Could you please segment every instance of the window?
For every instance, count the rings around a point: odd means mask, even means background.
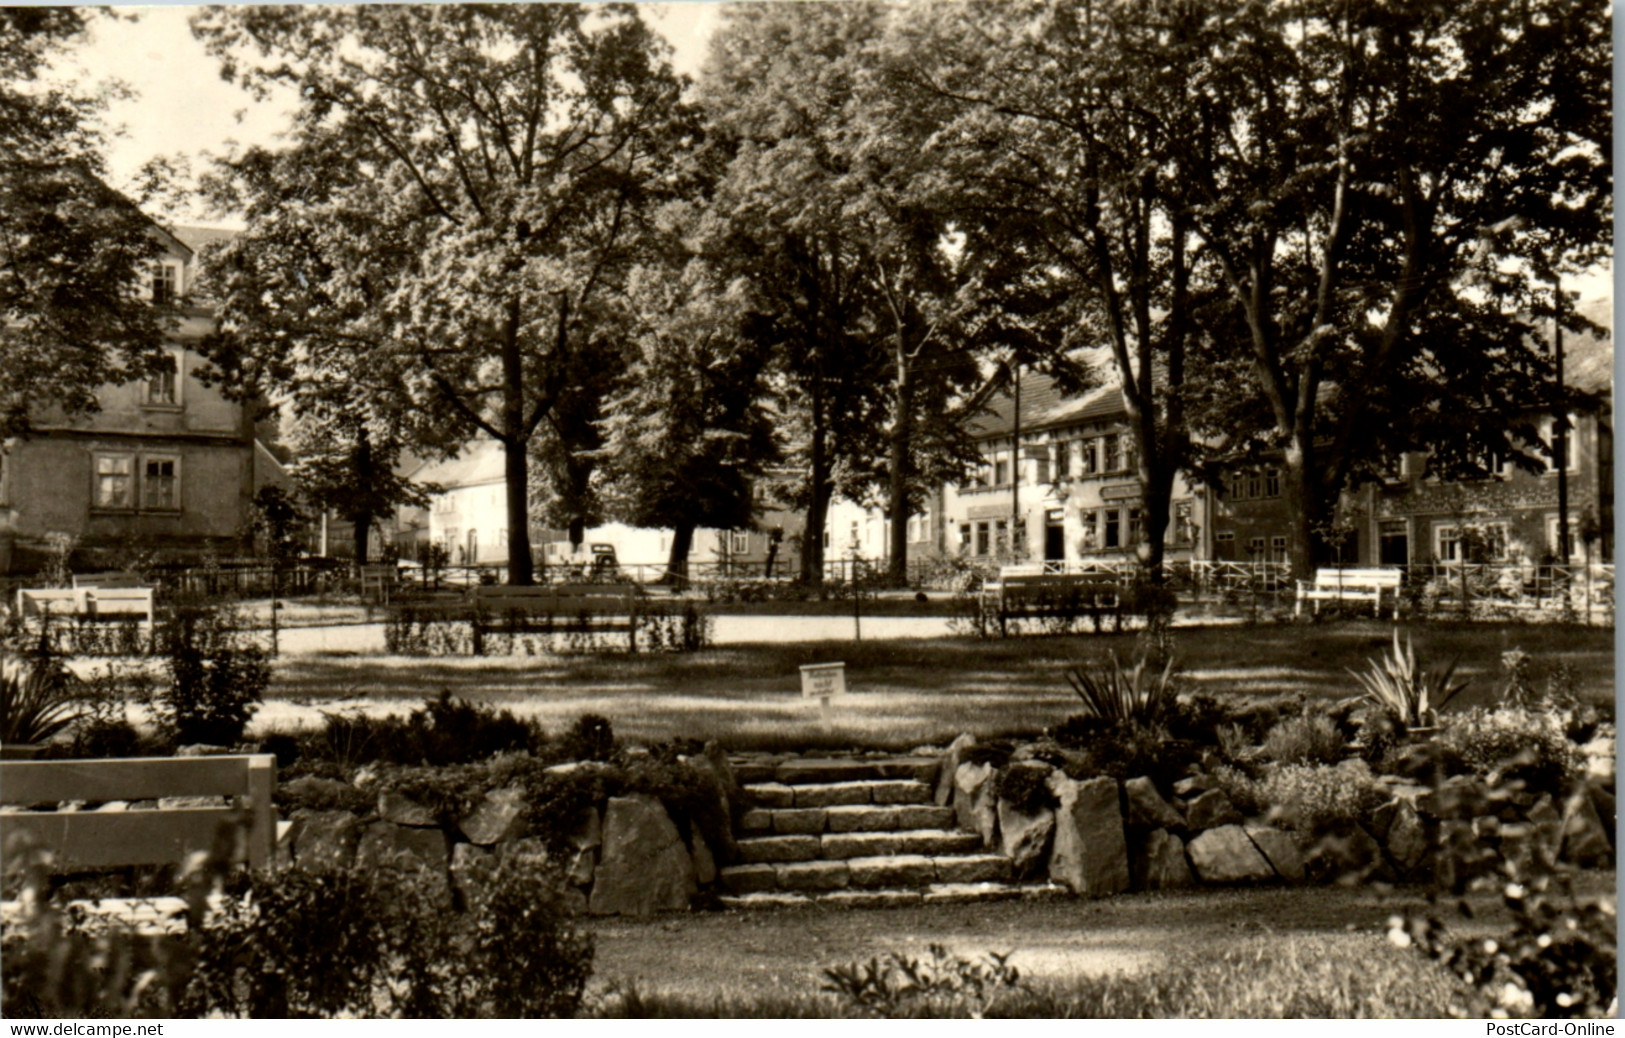
[[[1126,545],[1133,546],[1139,544],[1144,534],[1144,518],[1143,511],[1138,508],[1130,508],[1129,513],[1129,530],[1126,540]]]
[[[1110,434],[1101,438],[1100,442],[1102,456],[1101,461],[1102,471],[1109,472],[1118,471],[1119,461],[1119,443],[1120,437],[1116,434]]]
[[[1215,558],[1223,560],[1233,559],[1235,555],[1235,536],[1233,532],[1223,532],[1215,534],[1214,541],[1214,550]]]
[[[1186,546],[1194,543],[1193,503],[1189,501],[1183,501],[1174,503],[1173,528],[1173,540],[1175,545]]]
[[[750,539],[748,531],[732,531],[730,535],[729,549],[731,554],[747,554],[750,549]]]
[[[1104,514],[1104,547],[1111,549],[1121,547],[1120,534],[1120,509],[1105,509]]]
[[[994,524],[994,552],[1002,553],[1008,550],[1010,546],[1008,524],[1007,520],[996,520]]]
[[[179,355],[171,354],[167,359],[167,369],[152,377],[147,383],[144,403],[148,406],[172,407],[180,404],[179,389]]]
[[[95,459],[95,478],[94,505],[100,509],[128,509],[134,507],[134,459],[132,455],[96,454]]]
[[[161,262],[155,267],[152,285],[152,297],[154,303],[165,304],[173,302],[179,296],[179,265],[167,262]]]
[[[1561,561],[1576,562],[1581,556],[1581,547],[1576,528],[1577,524],[1575,516],[1571,514],[1569,518],[1567,534],[1569,552],[1566,561],[1561,549],[1559,533],[1558,515],[1552,514],[1547,517],[1546,526],[1546,538],[1547,552],[1553,557]]]
[[[498,531],[498,546],[502,549],[507,549],[509,545],[509,532],[507,528],[503,528]],[[666,550],[663,545],[662,550]]]
[[[1438,561],[1448,563],[1466,561],[1472,563],[1506,560],[1508,552],[1507,526],[1504,522],[1467,524],[1463,529],[1454,524],[1439,524],[1434,527],[1435,557]]]
[[[1008,485],[1010,478],[1010,459],[1008,451],[996,451],[993,457],[993,485],[998,486]]]
[[[828,549],[831,547],[831,532],[827,529],[823,532],[822,539],[822,544],[823,548]]]
[[[1546,447],[1546,471],[1554,474],[1557,470],[1555,430],[1554,418],[1548,416],[1542,419],[1539,426],[1539,434]],[[1577,416],[1571,413],[1568,417],[1568,431],[1565,440],[1565,468],[1571,474],[1578,471],[1577,458],[1579,453],[1576,434],[1577,424]]]
[[[1280,469],[1266,469],[1263,476],[1263,492],[1265,497],[1279,497],[1281,492],[1281,478]]]
[[[1028,447],[1029,451],[1035,452],[1035,456],[1031,457],[1034,469],[1035,483],[1040,484],[1050,483],[1050,476],[1051,460],[1047,451],[1040,447]]]
[[[1080,455],[1080,473],[1084,475],[1096,474],[1099,470],[1099,440],[1091,438],[1079,441]]]
[[[1054,475],[1057,482],[1070,477],[1071,473],[1072,442],[1062,441],[1054,444]]]
[[[1084,551],[1094,550],[1099,547],[1099,518],[1097,512],[1092,509],[1081,513],[1082,536],[1081,542]]]
[[[1271,561],[1282,562],[1287,559],[1287,537],[1278,535],[1271,538]]]
[[[1261,536],[1256,536],[1249,539],[1249,554],[1255,559],[1261,558],[1265,550],[1266,539]]]
[[[180,506],[179,487],[179,460],[173,457],[147,456],[143,459],[142,480],[142,508],[152,510],[178,510]]]
[[[990,545],[989,540],[989,524],[984,521],[976,524],[975,537],[975,555],[980,556],[985,556],[989,554]]]
[[[849,543],[851,547],[855,549],[860,546],[860,523],[857,519],[850,522],[849,537]]]
[[[472,563],[478,560],[478,540],[477,529],[471,528],[467,534],[467,560]]]
[[[972,535],[970,523],[962,523],[959,527],[959,548],[962,553],[969,553],[972,547]]]

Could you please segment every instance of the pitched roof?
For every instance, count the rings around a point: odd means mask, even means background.
[[[1020,425],[1023,433],[1051,427],[1113,417],[1126,413],[1120,388],[1114,384],[1095,388],[1077,396],[1067,397],[1060,392],[1053,377],[1037,372],[1026,372],[1020,378]],[[979,439],[1010,435],[1014,431],[1015,401],[1010,387],[1006,385],[990,395],[982,404],[982,408],[968,423],[969,432]]]
[[[171,235],[195,253],[200,252],[205,245],[232,240],[239,236],[241,232],[227,229],[191,226],[176,226],[170,229]]]
[[[504,481],[505,452],[501,444],[491,440],[481,440],[465,446],[456,456],[446,459],[428,461],[411,473],[409,478],[414,482],[439,484],[445,490]]]

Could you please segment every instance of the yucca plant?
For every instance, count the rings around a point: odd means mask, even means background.
[[[1458,658],[1441,671],[1425,671],[1418,662],[1411,639],[1408,635],[1402,648],[1396,627],[1392,652],[1371,659],[1366,673],[1349,670],[1364,689],[1364,698],[1394,715],[1408,728],[1434,725],[1437,721],[1437,712],[1470,684],[1469,680],[1453,681]]]
[[[1176,703],[1175,685],[1172,679],[1174,662],[1170,657],[1158,674],[1143,654],[1128,671],[1122,667],[1114,652],[1091,668],[1074,668],[1067,673],[1067,679],[1090,714],[1111,725],[1136,724],[1144,726],[1163,723]]]
[[[47,741],[84,715],[75,676],[50,658],[41,658],[23,666],[9,666],[0,672],[0,744],[27,744]]]

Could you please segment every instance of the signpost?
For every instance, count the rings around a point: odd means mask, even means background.
[[[803,698],[819,698],[821,719],[826,726],[832,725],[831,700],[833,696],[845,696],[846,687],[843,662],[804,665],[800,667]]]

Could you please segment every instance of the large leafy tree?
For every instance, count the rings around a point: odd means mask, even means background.
[[[982,301],[971,266],[953,246],[952,210],[939,179],[922,159],[920,145],[931,126],[929,110],[904,103],[881,72],[875,53],[892,12],[881,3],[742,6],[729,12],[701,86],[713,123],[735,149],[721,192],[742,233],[801,266],[755,267],[766,301],[778,299],[793,406],[806,423],[806,479],[800,495],[808,511],[803,572],[820,573],[824,508],[836,488],[859,498],[881,497],[890,515],[892,577],[901,583],[907,573],[907,521],[920,504],[927,486],[961,473],[971,447],[953,406],[980,378],[976,359],[962,334]],[[854,396],[831,369],[836,365],[865,384]]]
[[[321,290],[337,304],[324,337],[351,345],[356,377],[387,386],[426,446],[487,435],[505,448],[510,582],[531,583],[529,447],[564,393],[577,363],[609,345],[616,303],[612,290],[630,264],[648,207],[669,189],[673,153],[692,132],[664,46],[630,5],[537,4],[214,8],[192,22],[230,74],[254,88],[289,83],[301,98],[289,147],[342,154],[359,174],[342,190],[329,193],[311,220],[325,220],[330,268]]]
[[[1284,458],[1286,491],[1292,510],[1291,560],[1302,575],[1316,560],[1317,538],[1340,491],[1396,450],[1432,448],[1456,471],[1495,451],[1522,453],[1512,415],[1541,400],[1545,363],[1530,333],[1542,275],[1584,267],[1608,252],[1611,210],[1609,9],[1571,0],[1400,4],[1305,2],[1214,5],[1183,65],[1204,129],[1181,159],[1192,198],[1191,224],[1215,265],[1244,329],[1239,341],[1258,412],[1258,437]]]
[[[767,376],[772,354],[750,329],[760,319],[747,278],[727,278],[704,255],[674,247],[664,262],[641,265],[630,280],[629,293],[637,316],[632,338],[637,351],[607,411],[602,455],[610,514],[632,524],[668,528],[674,532],[667,565],[668,579],[680,582],[686,577],[688,557],[696,528],[736,529],[749,527],[754,519],[756,485],[777,452],[772,396]]]
[[[49,59],[83,35],[89,15],[79,8],[0,7],[0,438],[25,434],[32,416],[53,408],[69,416],[96,411],[99,387],[155,375],[169,359],[163,347],[172,314],[168,307],[153,304],[142,289],[163,246],[155,227],[134,203],[103,184],[101,151],[105,143],[91,121],[101,102],[42,82]]]

